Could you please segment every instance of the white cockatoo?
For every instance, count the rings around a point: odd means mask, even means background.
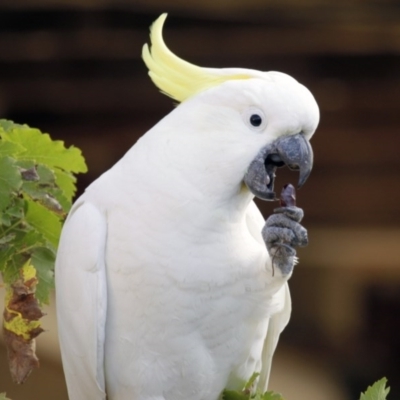
[[[300,171],[299,185],[303,184],[311,171],[313,158],[309,141],[319,122],[318,106],[310,92],[290,76],[277,72],[263,72],[247,69],[214,69],[195,66],[175,56],[163,43],[162,28],[167,14],[162,14],[151,27],[151,47],[143,46],[143,57],[152,80],[160,90],[180,103],[175,109],[152,128],[109,170],[92,183],[74,205],[63,228],[56,265],[56,294],[60,344],[70,400],[218,400],[224,388],[239,390],[255,371],[261,373],[256,383],[261,390],[266,390],[273,356],[280,333],[289,321],[291,306],[287,280],[291,276],[296,259],[294,247],[307,244],[307,231],[299,224],[303,211],[295,206],[279,208],[265,221],[252,199],[256,196],[265,200],[275,200],[273,187],[276,168],[285,164]]]

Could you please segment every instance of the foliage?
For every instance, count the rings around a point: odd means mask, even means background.
[[[26,125],[18,125],[10,121],[0,120],[0,269],[6,284],[11,284],[18,278],[20,269],[25,262],[30,258],[38,273],[39,280],[36,295],[40,303],[48,303],[50,290],[53,286],[52,270],[48,266],[54,263],[55,252],[61,230],[61,222],[71,206],[72,197],[75,192],[75,185],[76,179],[72,173],[87,172],[86,165],[79,149],[73,147],[65,148],[63,142],[51,140],[48,134],[43,134],[37,129],[33,129]]]
[[[360,400],[386,400],[388,394],[390,390],[390,386],[386,388],[387,379],[386,378],[382,378],[382,379],[376,382],[371,386],[367,388],[366,392],[361,394]]]
[[[76,177],[72,174],[87,172],[87,167],[79,149],[73,147],[65,148],[63,141],[52,141],[50,136],[26,125],[21,125],[5,120],[0,120],[0,270],[6,289],[6,302],[3,327],[5,340],[8,347],[10,369],[15,382],[24,382],[31,368],[39,364],[34,352],[33,340],[41,331],[39,318],[43,315],[39,307],[43,304],[48,304],[50,292],[54,285],[54,262],[63,220],[71,206],[75,189]],[[29,360],[28,365],[22,360]],[[16,347],[21,350],[15,352]]]
[[[224,390],[222,398],[225,400],[285,400],[280,394],[269,391],[262,394],[258,388],[255,392],[253,389],[256,383],[259,373],[254,373],[249,380],[245,385],[242,391],[238,391]]]
[[[262,394],[258,388],[255,392],[252,388],[254,387],[259,374],[255,372],[252,376],[241,391],[236,391],[224,390],[222,398],[224,400],[285,400],[280,394],[269,391]],[[371,386],[367,388],[366,392],[361,394],[360,400],[387,400],[387,396],[390,390],[389,386],[386,388],[387,378],[383,378],[376,382]]]

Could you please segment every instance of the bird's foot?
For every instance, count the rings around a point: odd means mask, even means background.
[[[307,231],[300,223],[304,215],[303,209],[294,206],[280,207],[275,209],[273,214],[268,218],[262,232],[262,235],[265,242],[272,261],[273,273],[275,268],[279,269],[284,277],[291,274],[296,263],[296,252],[295,247],[302,247],[308,245],[308,238]]]

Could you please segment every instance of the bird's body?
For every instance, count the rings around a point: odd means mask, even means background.
[[[290,297],[286,282],[290,274],[275,271],[262,232],[266,222],[253,201],[254,196],[243,181],[246,171],[263,146],[276,140],[279,135],[263,135],[243,128],[243,115],[256,106],[270,102],[260,88],[259,79],[226,81],[186,100],[140,139],[116,165],[94,182],[76,202],[65,224],[58,253],[56,275],[58,318],[64,368],[71,400],[98,400],[107,398],[111,400],[217,400],[224,388],[240,389],[254,372],[261,372],[260,385],[264,389],[268,380],[271,358],[280,334],[290,316]],[[270,126],[278,127],[283,113],[292,121],[285,129],[311,136],[316,124],[301,117],[308,108],[295,99],[296,110],[283,102],[274,105],[272,111],[265,111]],[[292,78],[284,78],[279,94],[294,85]],[[274,89],[274,77],[265,80]],[[307,91],[298,95],[309,101]]]

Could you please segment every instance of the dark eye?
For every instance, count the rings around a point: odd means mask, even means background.
[[[260,115],[256,114],[252,114],[250,117],[250,121],[251,125],[255,127],[259,127],[262,123],[262,119]]]

